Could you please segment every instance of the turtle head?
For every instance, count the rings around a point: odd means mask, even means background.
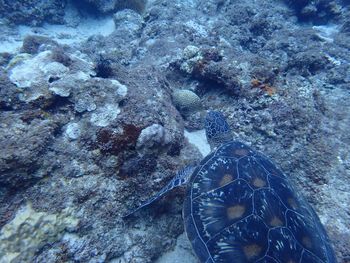
[[[209,111],[205,119],[205,124],[206,136],[209,143],[212,149],[213,151],[213,149],[221,144],[225,143],[232,140],[233,136],[230,128],[224,116],[221,112],[215,111]]]

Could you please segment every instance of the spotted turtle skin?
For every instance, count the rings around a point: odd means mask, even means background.
[[[325,230],[313,209],[295,189],[289,179],[266,157],[240,142],[230,141],[223,144],[205,158],[197,167],[189,179],[183,213],[185,228],[192,246],[200,261],[205,263],[218,262],[226,263],[237,262],[254,262],[265,263],[269,262],[308,263],[334,263],[336,259]]]

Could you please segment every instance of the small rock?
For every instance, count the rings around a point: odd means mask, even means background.
[[[158,124],[152,124],[152,125],[142,130],[140,135],[137,141],[137,148],[144,148],[142,147],[150,148],[154,147],[158,145],[159,146],[166,144],[167,139],[166,138],[166,133],[164,127]]]
[[[72,139],[70,140],[75,140],[79,138],[81,134],[81,130],[80,127],[78,123],[69,123],[66,128],[66,130],[65,132],[68,138]]]

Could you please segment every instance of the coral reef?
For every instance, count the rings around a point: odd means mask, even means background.
[[[103,154],[109,154],[118,155],[122,152],[131,149],[135,149],[137,140],[141,132],[141,129],[131,124],[127,124],[123,126],[121,134],[119,134],[111,130],[106,129],[102,129],[98,132],[97,137],[97,145]]]
[[[49,225],[48,236],[30,227],[36,240],[27,252],[23,247],[16,252],[21,262],[152,262],[181,258],[181,254],[192,250],[178,238],[183,232],[181,212],[184,192],[179,189],[126,221],[121,216],[148,198],[167,183],[180,168],[199,161],[208,151],[201,121],[201,111],[220,110],[226,116],[236,138],[271,157],[291,179],[314,207],[329,234],[340,262],[346,262],[350,257],[349,240],[350,167],[349,144],[350,111],[349,94],[350,75],[349,1],[276,1],[272,0],[242,1],[147,1],[87,1],[53,1],[0,1],[1,22],[0,87],[0,143],[0,232],[6,228],[15,236],[18,229],[10,227],[26,208],[25,204],[31,203],[34,217]],[[70,210],[68,217],[80,222],[73,230],[63,218],[64,209]],[[187,95],[176,102],[173,91]],[[39,25],[35,27],[16,26],[17,23]],[[66,21],[65,25],[40,24]]]
[[[39,53],[40,49],[44,49],[44,46],[50,45],[52,46],[56,46],[57,44],[56,42],[51,39],[47,37],[36,35],[29,35],[24,38],[21,50],[21,53],[27,53],[33,55]]]
[[[54,164],[44,167],[45,160],[44,156],[49,154],[48,148],[53,142],[54,137],[57,127],[57,123],[52,120],[42,120],[37,117],[27,123],[21,120],[25,115],[13,113],[12,114],[2,113],[1,116],[2,121],[0,125],[0,130],[3,138],[2,143],[3,150],[0,154],[0,178],[1,188],[6,187],[17,189],[24,187],[33,183],[47,174]],[[16,122],[11,121],[16,118]]]
[[[218,50],[212,49],[199,50],[197,47],[191,46],[187,46],[183,51],[182,56],[179,60],[172,62],[171,66],[187,74],[188,74],[204,83],[206,82],[208,86],[209,85],[216,87],[221,87],[225,88],[229,92],[235,94],[239,93],[241,88],[241,84],[236,75],[238,75],[237,68],[228,66],[226,62],[222,61],[222,56]]]
[[[7,75],[4,71],[0,69],[0,86],[2,87],[0,90],[0,109],[6,111],[8,111],[16,109],[20,107],[21,103],[18,97],[18,93],[16,89],[16,87],[9,79]]]

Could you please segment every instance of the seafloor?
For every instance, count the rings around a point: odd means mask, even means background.
[[[94,262],[135,263],[196,262],[184,233],[181,213],[184,190],[175,190],[158,202],[127,220],[121,216],[155,193],[170,180],[176,171],[187,164],[199,161],[208,151],[202,124],[203,112],[210,109],[223,112],[238,139],[271,157],[293,181],[314,207],[329,235],[340,263],[350,261],[350,0],[239,0],[176,0],[122,1],[118,0],[44,1],[3,1],[0,6],[0,262]]]

